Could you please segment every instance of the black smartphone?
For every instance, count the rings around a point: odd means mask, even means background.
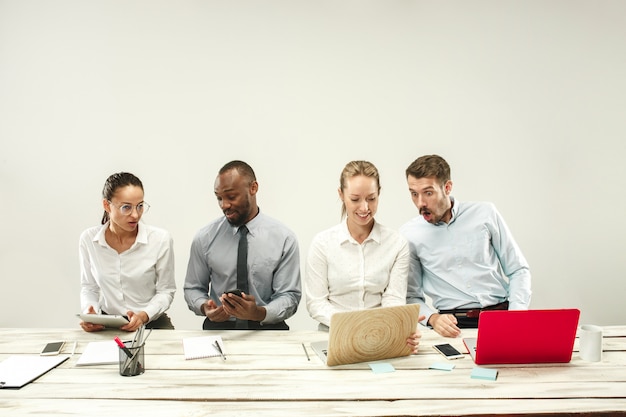
[[[437,344],[439,345],[434,345],[433,348],[439,352],[441,354],[448,359],[459,359],[464,357],[465,356],[451,345],[449,344]]]
[[[241,297],[242,295],[242,291],[238,289],[234,289],[236,290],[227,291],[223,293],[224,295],[231,294]],[[226,303],[231,307],[235,308],[234,307],[229,301],[228,303],[228,297],[224,297],[223,300]]]
[[[241,297],[242,295],[242,291],[238,289],[233,290],[229,291],[228,291],[223,294],[232,294]]]
[[[42,350],[40,354],[41,356],[45,356],[58,355],[61,351],[65,342],[61,341],[57,342],[55,342],[47,343],[43,350]]]

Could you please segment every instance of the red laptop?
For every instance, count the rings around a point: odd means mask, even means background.
[[[484,311],[480,313],[478,327],[477,338],[464,338],[463,342],[477,365],[505,364],[558,363],[570,363],[577,329],[580,312],[578,309],[555,309],[551,310],[504,310]]]

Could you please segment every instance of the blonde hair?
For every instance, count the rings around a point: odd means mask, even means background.
[[[377,190],[379,193],[381,188],[380,184],[379,173],[375,165],[367,161],[358,160],[356,161],[352,161],[346,164],[341,173],[340,178],[340,189],[342,194],[347,185],[347,180],[350,178],[361,175],[367,177],[374,178],[377,185]],[[346,213],[345,203],[342,200],[342,208],[341,217],[343,218]]]

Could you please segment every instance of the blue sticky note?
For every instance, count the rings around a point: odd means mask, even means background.
[[[495,381],[497,377],[498,371],[495,369],[484,368],[478,367],[474,367],[471,373],[471,378]]]
[[[396,370],[395,369],[392,364],[388,363],[369,363],[370,368],[371,368],[374,373],[386,373],[393,372]]]
[[[451,371],[455,366],[454,364],[437,362],[437,363],[430,364],[429,369],[431,369],[446,371]]]

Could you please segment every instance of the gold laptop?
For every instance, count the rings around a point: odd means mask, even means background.
[[[419,315],[419,304],[414,304],[399,306],[378,308],[347,312],[335,313],[331,317],[328,341],[312,342],[311,347],[322,360],[329,366],[375,361],[409,355],[412,353],[406,341],[409,336],[416,332]]]

